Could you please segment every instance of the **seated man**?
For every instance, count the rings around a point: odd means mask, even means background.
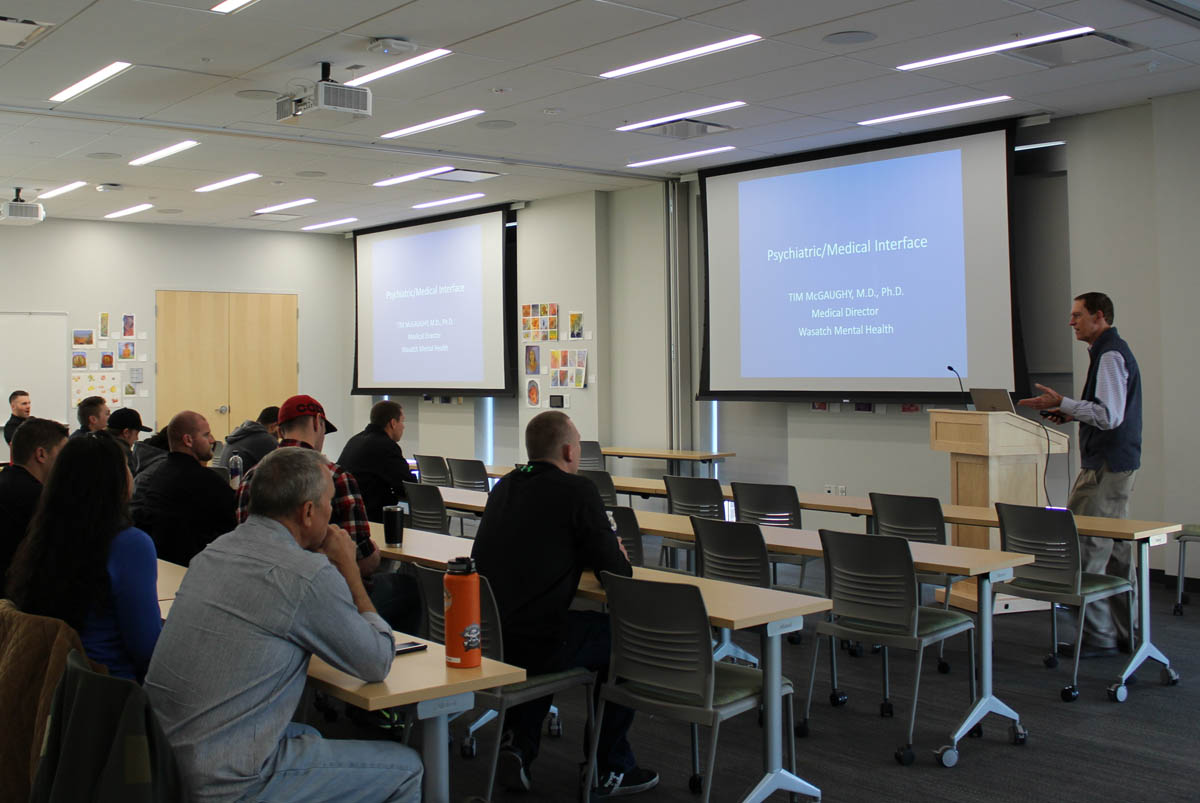
[[[416,582],[411,576],[390,572],[379,572],[381,557],[377,547],[371,539],[370,526],[358,484],[354,476],[336,463],[326,460],[327,467],[332,474],[335,490],[330,522],[346,531],[356,544],[359,568],[373,603],[387,622],[400,632],[417,633],[421,620],[421,598]],[[299,448],[321,452],[326,434],[338,431],[326,418],[322,405],[310,396],[298,394],[285,401],[278,412],[279,430],[282,439],[278,448]],[[246,522],[249,512],[254,470],[245,473],[237,494],[238,520]]]
[[[190,800],[202,803],[246,800],[261,803],[313,801],[419,801],[423,768],[416,752],[392,741],[324,740],[314,728],[290,721],[303,694],[310,657],[314,654],[340,670],[372,683],[383,680],[392,668],[394,646],[390,627],[377,615],[362,584],[354,543],[345,532],[329,524],[334,488],[324,457],[314,451],[284,448],[268,455],[256,469],[249,519],[196,557],[179,589],[150,664],[144,687],[177,759]]]
[[[631,576],[632,570],[620,542],[611,529],[597,488],[590,480],[577,476],[581,437],[571,420],[559,411],[548,411],[533,417],[524,433],[529,464],[508,474],[491,490],[472,551],[480,574],[487,577],[493,589],[501,617],[506,661],[526,668],[532,675],[558,671],[577,666],[606,670],[610,653],[609,616],[600,612],[568,610],[584,570]],[[599,796],[628,795],[654,788],[658,781],[657,772],[638,767],[626,735],[634,716],[630,709],[609,703],[605,708],[598,747]],[[530,790],[529,766],[537,755],[542,724],[552,700],[548,697],[512,708],[505,721],[511,729],[511,742],[500,751],[500,781],[509,789]]]
[[[370,422],[363,431],[352,437],[343,449],[337,463],[355,476],[360,488],[369,520],[382,523],[382,507],[394,504],[404,497],[403,483],[417,480],[398,443],[404,432],[404,415],[401,405],[393,401],[386,400],[375,403],[370,412]]]
[[[106,428],[120,446],[125,455],[131,474],[135,472],[136,464],[133,457],[132,448],[138,442],[141,432],[153,432],[150,428],[143,425],[140,415],[137,410],[130,408],[121,408],[112,412],[109,417]]]
[[[0,598],[5,597],[4,588],[5,576],[20,543],[24,539],[44,485],[57,455],[67,441],[68,431],[65,426],[55,421],[26,416],[14,435],[10,450],[11,466],[0,472]]]
[[[93,396],[82,399],[77,408],[77,418],[81,427],[69,436],[73,439],[85,435],[89,432],[99,431],[106,428],[110,412],[104,398],[99,396]]]
[[[28,392],[23,390],[14,390],[9,397],[11,415],[4,428],[4,436],[6,445],[11,445],[16,430],[31,414],[31,400]]]
[[[185,566],[213,540],[236,527],[236,494],[218,474],[203,465],[211,459],[214,440],[206,419],[197,412],[183,411],[173,416],[167,428],[170,451],[160,467],[135,489],[136,504],[131,504],[135,524],[154,539],[159,558]]]
[[[254,421],[246,420],[225,438],[225,445],[217,462],[218,466],[228,467],[230,459],[235,455],[241,457],[243,473],[253,467],[267,454],[278,447],[278,406],[270,406],[263,409]]]

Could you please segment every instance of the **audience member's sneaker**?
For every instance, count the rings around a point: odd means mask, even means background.
[[[652,789],[659,783],[659,774],[652,770],[640,767],[622,772],[611,771],[601,775],[599,779],[599,788],[592,790],[592,798],[606,798],[632,795]]]
[[[511,791],[530,791],[532,787],[531,778],[522,753],[519,749],[510,745],[501,746],[498,758],[497,777],[501,787]]]
[[[399,733],[406,727],[406,714],[400,707],[394,708],[382,709],[375,711],[368,711],[346,704],[346,714],[353,722],[361,727]]]

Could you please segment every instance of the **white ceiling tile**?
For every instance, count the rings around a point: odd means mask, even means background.
[[[30,19],[41,22],[49,22],[57,24],[61,24],[93,4],[94,0],[4,0],[3,7],[3,16],[19,19]]]
[[[957,84],[972,86],[985,82],[1020,75],[1042,71],[1048,68],[1033,62],[1000,54],[995,54],[978,58],[932,67],[913,73]]]
[[[1200,27],[1172,19],[1159,18],[1110,29],[1108,32],[1133,43],[1151,48],[1161,48],[1200,40]]]
[[[406,2],[395,0],[344,0],[334,3],[323,0],[275,0],[271,2],[259,2],[227,18],[238,25],[250,22],[274,25],[291,24],[301,20],[306,27],[325,31],[344,31],[394,11]],[[208,8],[215,4],[205,0],[200,0],[202,6]]]
[[[709,85],[697,90],[714,96],[745,100],[749,102],[769,102],[771,98],[785,97],[805,92],[892,74],[892,70],[850,58],[835,57],[783,69],[766,72],[736,80]]]
[[[599,80],[592,77],[560,70],[547,69],[542,67],[523,67],[503,72],[498,71],[485,78],[419,98],[448,107],[497,109],[502,109],[549,95],[581,87]],[[500,88],[504,92],[494,92]]]
[[[372,37],[401,37],[428,47],[452,47],[460,42],[571,3],[571,0],[506,0],[502,2],[479,2],[475,0],[417,0],[366,22],[350,28],[349,32]]]
[[[774,36],[791,31],[837,20],[895,4],[895,0],[811,0],[807,2],[779,2],[775,0],[743,0],[709,12],[693,15],[694,20],[735,30],[767,36]]]
[[[1190,65],[1186,68],[1168,73],[1159,73],[1120,80],[1099,82],[1093,84],[1052,91],[1030,96],[1029,101],[1075,113],[1090,112],[1145,102],[1151,98],[1194,90],[1200,83],[1200,67]]]
[[[824,112],[824,117],[852,122],[856,122],[980,99],[980,93],[970,88],[955,86],[931,92],[903,97],[886,98],[856,106]],[[983,119],[1011,116],[1015,101],[1008,101],[983,107],[987,112]],[[947,115],[933,115],[939,118]],[[946,124],[939,124],[935,127],[941,127]]]
[[[225,82],[224,78],[182,71],[145,67],[136,67],[59,107],[68,107],[75,112],[142,118],[174,104],[179,97],[185,97],[203,92]]]
[[[1156,73],[1164,73],[1190,66],[1187,62],[1156,51],[1139,51],[1097,60],[1078,63],[1032,73],[977,84],[976,88],[984,92],[998,94],[1008,94],[1017,97],[1031,97],[1048,92],[1107,81],[1113,81]],[[1152,62],[1157,65],[1152,71],[1148,67]]]
[[[696,94],[679,94],[618,109],[614,109],[579,119],[579,123],[614,129],[619,126],[718,104],[718,99]],[[765,106],[751,104],[742,107],[717,113],[699,115],[703,120],[740,129],[776,122],[795,117],[794,113]]]
[[[558,93],[504,109],[504,115],[540,114],[543,109],[561,109],[552,121],[575,119],[608,109],[624,107],[650,100],[676,94],[669,90],[639,83],[633,80],[600,80],[578,88]]]
[[[779,155],[798,153],[881,138],[879,132],[863,126],[844,127],[844,121],[837,121],[834,130],[789,140],[783,140],[759,145],[756,149]]]
[[[1175,57],[1195,63],[1200,63],[1200,42],[1190,42],[1188,43],[1162,48],[1163,52]]]
[[[1075,0],[1077,1],[1057,4],[1046,10],[1051,14],[1080,25],[1088,26],[1103,30],[1117,26],[1154,18],[1158,16],[1155,11],[1146,6],[1136,4],[1127,0]]]
[[[767,105],[810,115],[819,115],[836,109],[859,106],[870,103],[920,94],[949,86],[946,82],[924,76],[904,73],[895,73],[876,78],[771,100]]]
[[[56,129],[34,129],[23,127],[14,130],[0,138],[0,150],[8,156],[47,157],[58,157],[84,147],[98,139],[97,135],[93,132]]]

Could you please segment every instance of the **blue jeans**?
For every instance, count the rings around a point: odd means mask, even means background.
[[[420,801],[423,767],[419,755],[411,748],[389,741],[327,740],[312,726],[292,722],[288,725],[279,748],[264,768],[265,780],[261,787],[245,794],[241,803],[317,803],[321,801],[337,801],[341,803],[416,803]]]

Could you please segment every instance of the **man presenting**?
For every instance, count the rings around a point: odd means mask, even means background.
[[[362,432],[355,435],[347,443],[336,462],[354,475],[360,487],[368,517],[371,521],[382,522],[382,508],[403,498],[403,482],[418,482],[398,443],[404,432],[405,419],[401,405],[393,401],[387,400],[375,403],[370,412],[370,422]]]
[[[185,566],[216,537],[232,530],[237,525],[235,493],[219,475],[203,465],[211,460],[214,442],[207,419],[194,411],[184,411],[174,415],[166,428],[170,452],[158,469],[136,488],[132,506],[135,524],[154,539],[159,558]],[[118,409],[109,420],[115,420],[122,411]]]
[[[489,579],[501,616],[506,660],[538,675],[579,666],[606,671],[610,653],[610,626],[606,613],[568,610],[584,570],[632,576],[632,569],[610,525],[599,492],[591,481],[578,475],[581,436],[571,420],[559,411],[548,411],[533,417],[524,433],[529,464],[506,475],[490,493],[472,550],[479,573]],[[609,703],[605,708],[597,753],[601,788],[597,796],[628,795],[654,788],[658,781],[658,773],[638,766],[626,736],[634,715],[630,709]],[[529,766],[537,756],[542,723],[552,701],[549,697],[511,708],[506,720],[512,739],[501,751],[498,773],[503,785],[514,790],[530,790]]]
[[[1018,402],[1022,405],[1043,411],[1047,418],[1057,424],[1078,420],[1081,469],[1073,487],[1068,506],[1074,514],[1125,519],[1141,454],[1142,396],[1140,374],[1135,357],[1114,326],[1114,303],[1103,293],[1091,292],[1075,297],[1069,320],[1077,339],[1089,344],[1089,364],[1083,391],[1077,401],[1039,384],[1041,395]],[[1119,649],[1132,650],[1127,596],[1119,595],[1087,605],[1084,627],[1083,657],[1113,654]],[[1131,572],[1131,547],[1127,541],[1095,537],[1080,537],[1082,571],[1094,573],[1106,573],[1136,581]]]
[[[11,445],[16,430],[31,414],[31,400],[27,391],[21,390],[14,390],[9,397],[11,415],[4,428],[4,436],[6,445]]]
[[[423,768],[415,751],[390,741],[325,740],[315,728],[290,721],[303,693],[310,656],[315,654],[335,668],[371,683],[383,680],[391,669],[394,649],[391,628],[378,616],[363,586],[354,543],[344,531],[329,524],[334,488],[326,459],[315,451],[295,448],[273,451],[256,466],[248,519],[195,558],[179,589],[150,665],[144,687],[179,763],[191,800],[206,803],[247,800],[263,803],[339,800],[345,803],[419,801]]]
[[[66,443],[68,430],[63,424],[50,420],[27,417],[11,443],[11,466],[0,472],[0,599],[5,596],[4,588],[5,576],[18,547],[25,536],[47,477],[59,452]]]

